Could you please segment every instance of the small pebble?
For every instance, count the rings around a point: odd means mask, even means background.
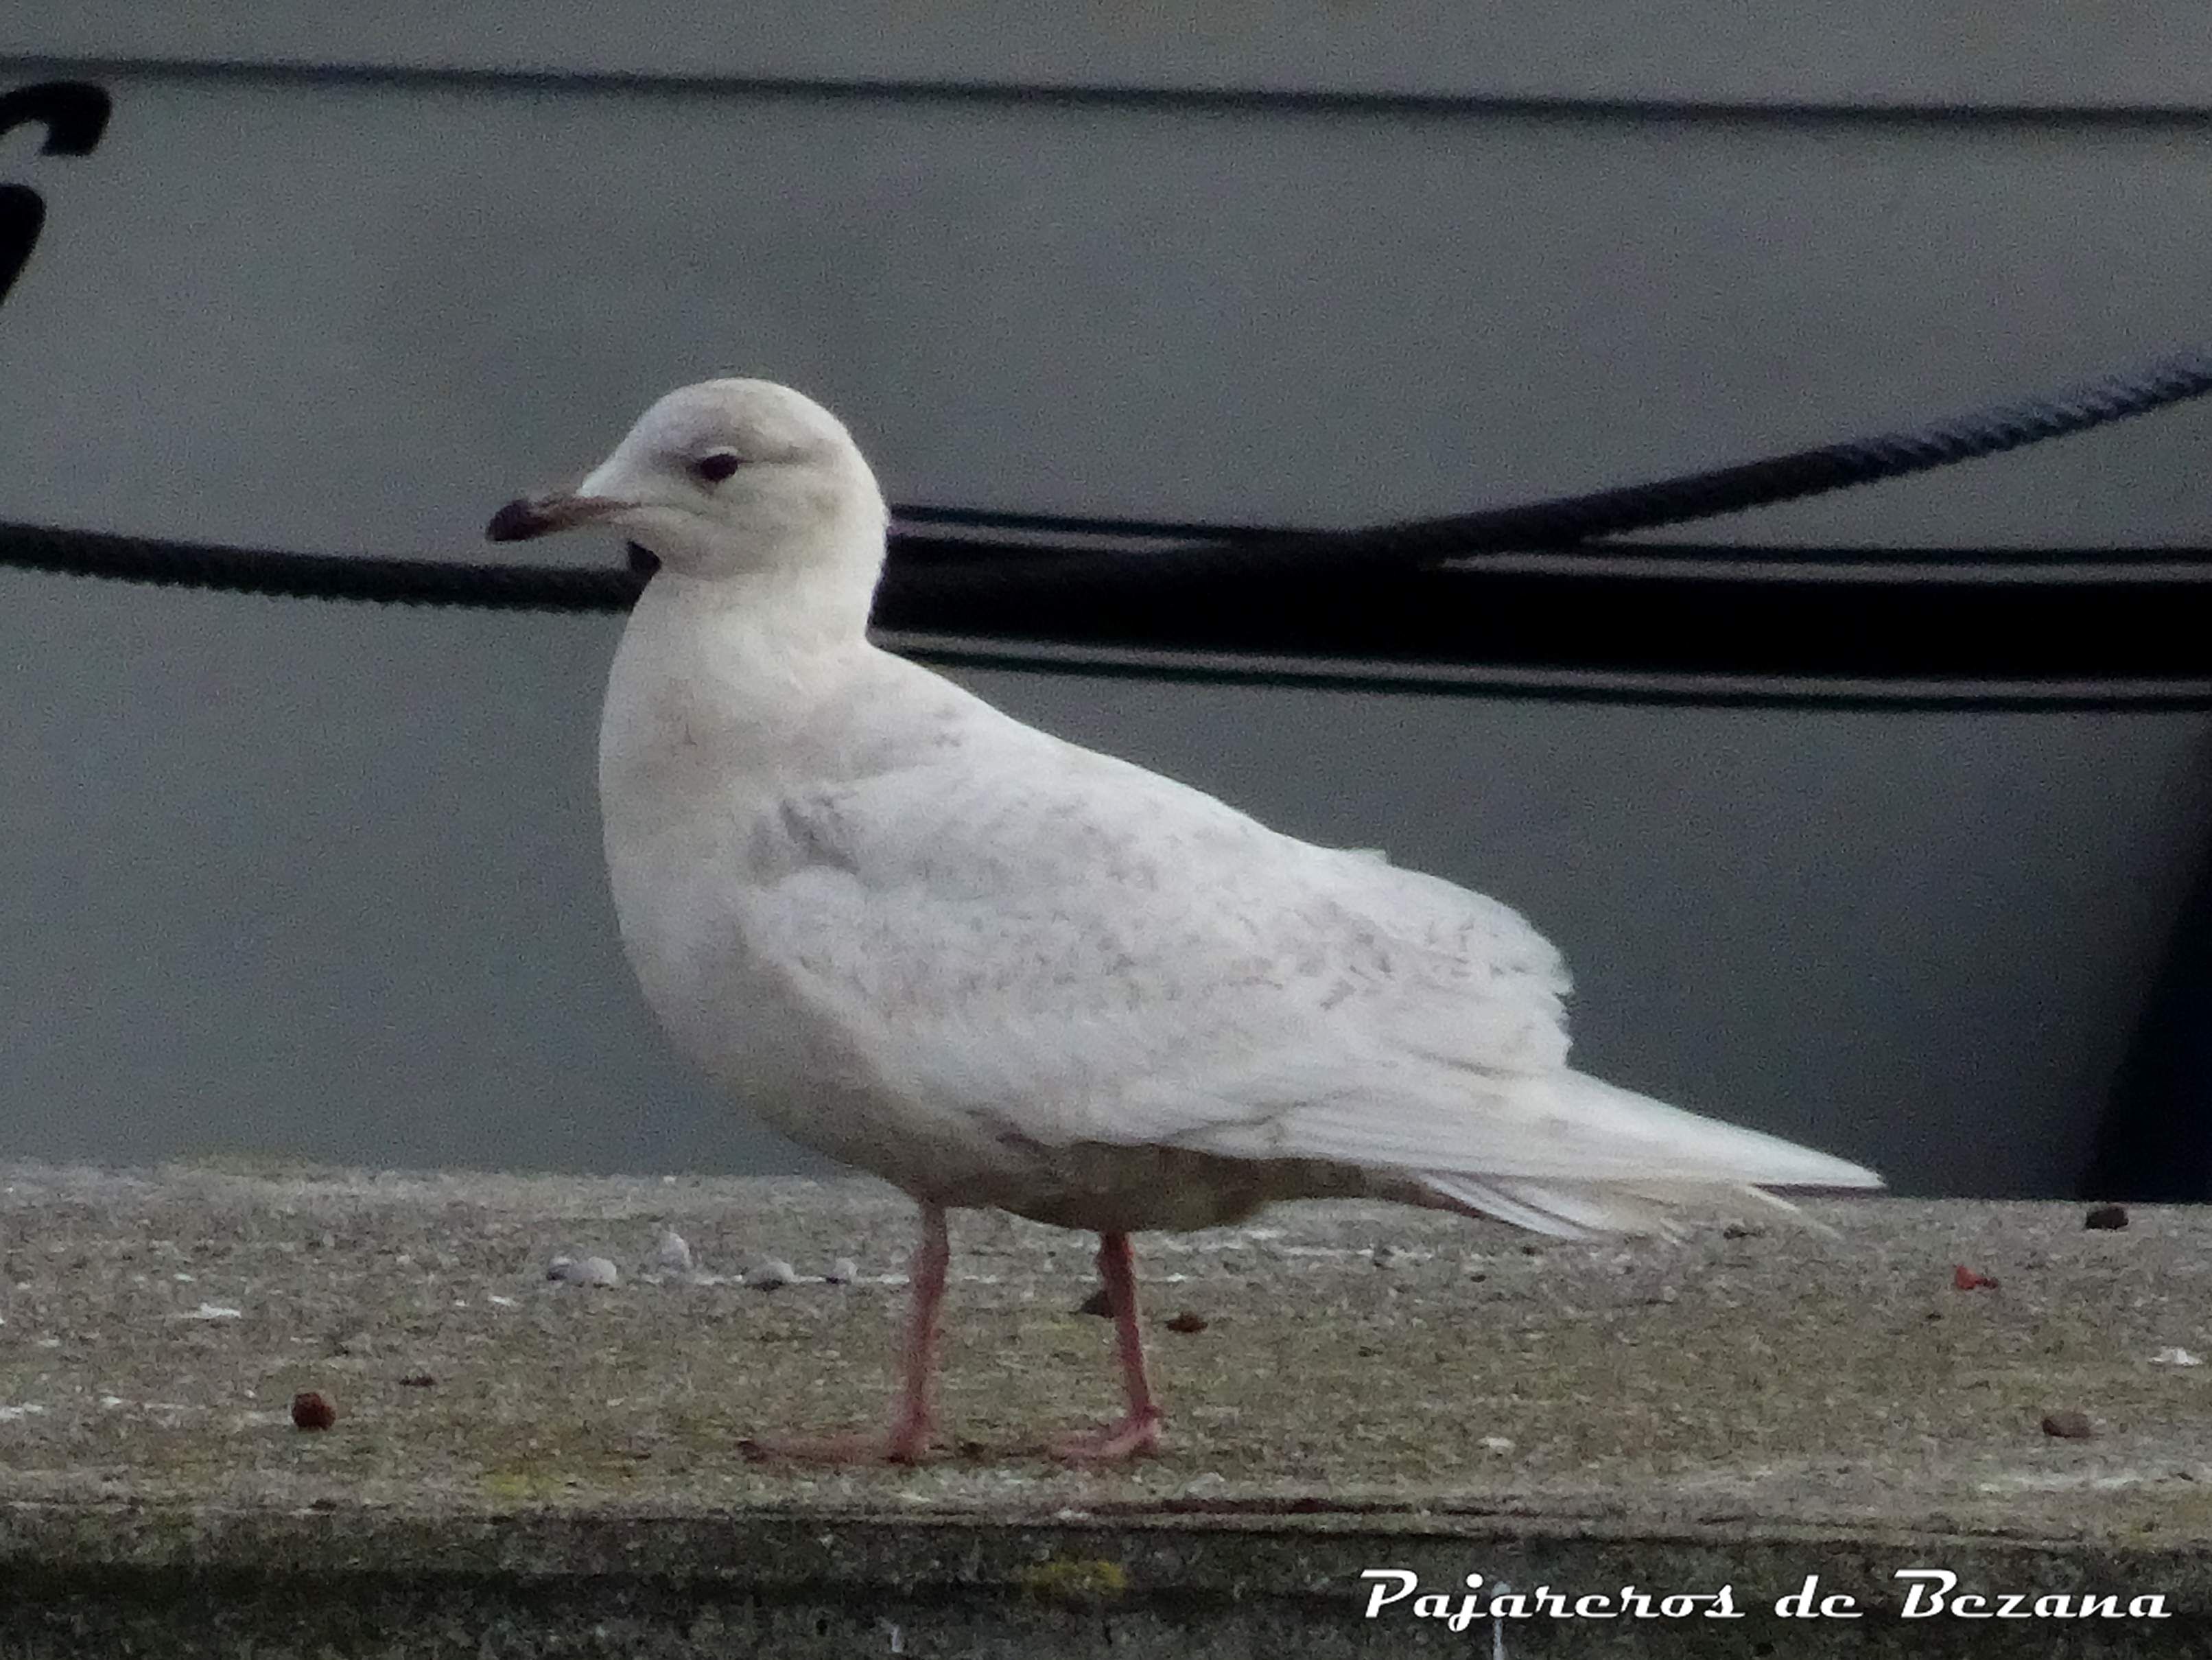
[[[335,1424],[337,1414],[333,1403],[319,1391],[308,1390],[295,1394],[290,1405],[290,1418],[295,1428],[304,1431],[323,1431],[330,1429]]]
[[[672,1231],[663,1231],[656,1243],[653,1261],[656,1267],[664,1272],[684,1273],[690,1271],[694,1265],[693,1253],[687,1241]]]
[[[1738,1222],[1730,1222],[1722,1228],[1722,1236],[1724,1239],[1737,1240],[1765,1237],[1766,1231],[1765,1227]]]
[[[827,1283],[838,1286],[854,1284],[859,1278],[859,1270],[856,1260],[849,1256],[840,1256],[833,1262],[824,1277]]]
[[[2117,1204],[2097,1206],[2087,1211],[2084,1218],[2084,1227],[2090,1230],[2113,1231],[2125,1229],[2129,1225],[2129,1214],[2124,1207]]]
[[[401,1377],[398,1381],[401,1387],[424,1389],[434,1387],[436,1382],[434,1376],[428,1372],[417,1372]]]
[[[1515,1450],[1516,1444],[1510,1438],[1492,1434],[1483,1436],[1480,1439],[1480,1444],[1488,1451],[1498,1454],[1510,1453]]]
[[[548,1266],[548,1280],[592,1286],[612,1286],[619,1283],[618,1271],[612,1261],[602,1256],[588,1256],[578,1260],[559,1256]]]
[[[781,1259],[765,1259],[746,1272],[745,1283],[750,1287],[764,1291],[774,1291],[797,1283],[799,1277],[791,1264]]]
[[[1954,1265],[1954,1289],[1963,1292],[1985,1288],[1996,1289],[2000,1285],[1996,1278],[1982,1274],[1963,1264]]]
[[[1102,1286],[1095,1290],[1088,1298],[1071,1311],[1076,1314],[1112,1318],[1112,1310],[1107,1290]]]
[[[2086,1414],[2078,1410],[2068,1409],[2048,1414],[2041,1420],[2041,1428],[2047,1436],[2062,1438],[2090,1438],[2095,1434],[2091,1420]]]
[[[1188,1309],[1179,1312],[1165,1323],[1168,1330],[1181,1334],[1193,1335],[1205,1331],[1210,1323],[1206,1318]]]

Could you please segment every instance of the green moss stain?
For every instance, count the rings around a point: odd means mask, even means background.
[[[1027,1595],[1041,1601],[1060,1604],[1087,1604],[1117,1600],[1129,1590],[1127,1572],[1117,1563],[1106,1559],[1058,1558],[1017,1571],[1014,1582]]]

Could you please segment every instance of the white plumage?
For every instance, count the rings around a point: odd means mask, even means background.
[[[664,398],[575,493],[514,503],[492,526],[507,538],[594,520],[618,526],[662,562],[627,627],[610,679],[599,748],[606,852],[623,939],[649,1002],[683,1045],[742,1103],[793,1139],[899,1183],[930,1207],[989,1205],[1107,1235],[1230,1220],[1272,1199],[1358,1193],[1486,1213],[1558,1235],[1664,1226],[1667,1212],[1729,1203],[1764,1185],[1878,1186],[1861,1166],[1644,1098],[1568,1068],[1560,958],[1517,914],[1495,901],[1368,853],[1322,849],[1278,834],[1201,792],[1023,726],[939,676],[871,646],[864,628],[884,550],[884,507],[864,460],[835,418],[792,391],[763,382],[726,380]]]

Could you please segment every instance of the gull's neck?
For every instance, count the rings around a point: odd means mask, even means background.
[[[647,586],[647,595],[677,618],[719,639],[748,660],[767,665],[851,651],[863,645],[884,556],[884,517],[879,506],[873,514],[840,513],[802,534],[776,536],[765,558],[737,561],[711,575],[695,575],[665,565]]]
[[[880,540],[725,574],[700,576],[665,566],[651,579],[630,617],[610,677],[602,745],[640,757],[679,732],[725,754],[762,763],[844,700],[846,690],[877,654],[865,632],[882,555]]]
[[[875,585],[874,574],[834,581],[828,572],[772,569],[704,579],[665,569],[653,576],[639,604],[662,614],[665,622],[695,632],[737,660],[765,666],[842,654],[864,646]]]

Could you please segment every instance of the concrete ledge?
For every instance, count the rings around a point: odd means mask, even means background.
[[[1112,1409],[1106,1329],[1073,1310],[1091,1288],[1087,1240],[988,1216],[958,1217],[947,1408],[963,1449],[919,1471],[795,1472],[746,1463],[735,1444],[758,1430],[866,1422],[882,1403],[911,1218],[903,1201],[873,1184],[398,1176],[199,1168],[131,1173],[9,1168],[0,1188],[0,1655],[1164,1654],[2174,1654],[2212,1647],[2212,1367],[2176,1364],[2172,1350],[2212,1355],[2212,1216],[2138,1208],[2125,1231],[2085,1231],[2080,1207],[1876,1201],[1820,1207],[1842,1236],[1711,1230],[1680,1244],[1567,1246],[1387,1207],[1284,1207],[1249,1227],[1140,1243],[1154,1350],[1171,1414],[1168,1455],[1128,1472],[1066,1472],[1021,1450]],[[1401,1602],[1368,1620],[1360,1570],[1393,1566],[1456,1596],[1465,1575],[1569,1596],[1730,1592],[1744,1619],[1482,1619],[1456,1634]],[[1902,1620],[1900,1567],[1956,1572],[1959,1592],[2162,1599],[2170,1619]],[[1860,1620],[1776,1619],[1773,1604],[1813,1574],[1867,1612]],[[859,1262],[859,1283],[750,1289],[742,1271],[769,1256],[815,1276],[842,1256]],[[607,1255],[624,1273],[611,1289],[548,1283],[544,1266],[559,1251]],[[340,1411],[329,1432],[295,1431],[285,1408],[299,1389],[322,1389]],[[690,1241],[697,1272],[641,1271],[664,1227]],[[2042,1418],[2083,1412],[2091,1438],[2050,1437]],[[1956,1264],[1999,1281],[1958,1290]],[[1206,1329],[1165,1329],[1186,1308]]]

